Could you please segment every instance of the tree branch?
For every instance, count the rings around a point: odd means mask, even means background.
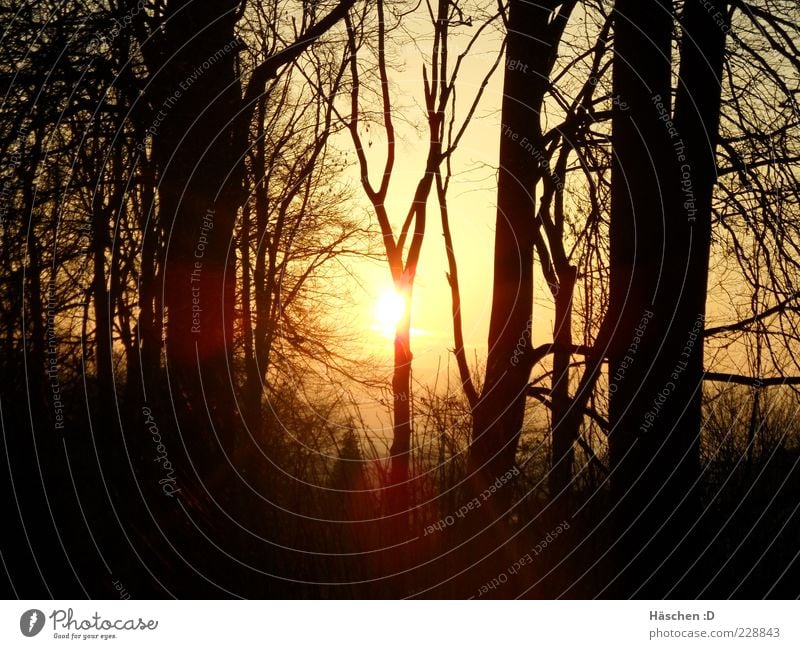
[[[753,377],[742,375],[714,372],[704,372],[704,380],[729,383],[752,386],[756,388],[783,385],[800,385],[800,377],[796,376],[784,377]]]
[[[530,397],[537,399],[541,403],[552,409],[552,402],[547,397],[551,392],[551,388],[542,388],[529,385],[526,394]],[[580,411],[591,418],[600,426],[603,431],[608,431],[610,428],[610,423],[595,410],[587,406],[583,406]],[[574,405],[574,399],[570,398],[570,407]]]
[[[740,331],[749,325],[758,322],[778,313],[783,312],[790,303],[800,297],[800,290],[791,295],[781,302],[770,308],[758,314],[735,323],[706,329],[704,333],[704,337],[712,336],[732,331]]]

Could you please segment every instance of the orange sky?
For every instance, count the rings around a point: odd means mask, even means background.
[[[461,283],[464,335],[469,361],[485,358],[491,296],[492,260],[496,196],[496,178],[500,125],[499,115],[503,68],[501,64],[487,87],[480,105],[452,161],[454,174],[449,193],[450,222]],[[412,319],[415,382],[430,383],[449,366],[455,372],[451,351],[453,344],[450,289],[446,279],[447,268],[438,205],[433,193],[428,202],[427,229],[413,294]],[[388,210],[396,229],[402,222],[425,163],[427,126],[423,106],[420,47],[427,52],[429,45],[419,38],[396,54],[403,69],[391,71],[392,94],[398,140],[396,161],[387,201]],[[353,328],[364,354],[375,357],[389,381],[391,373],[392,341],[386,334],[386,323],[376,316],[376,306],[392,288],[387,262],[363,260],[347,262],[357,281],[352,281],[350,314],[335,314],[336,322]],[[498,34],[488,34],[464,63],[457,87],[459,113],[463,115],[501,46]],[[533,336],[534,345],[551,340],[553,309],[550,293],[537,268]],[[353,211],[363,214],[377,232],[372,206],[361,189],[355,164],[346,176],[354,195]],[[368,152],[373,183],[383,168],[385,145],[372,129],[370,139],[374,141]],[[733,305],[728,296],[721,304],[713,295],[709,300],[710,319],[717,323],[729,321]],[[716,359],[718,371],[737,371],[736,352],[729,349]],[[351,138],[346,132],[335,136],[333,144],[354,159]]]

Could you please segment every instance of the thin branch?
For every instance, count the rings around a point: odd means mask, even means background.
[[[764,387],[786,385],[800,385],[800,376],[780,377],[754,377],[742,375],[714,372],[704,372],[704,380],[709,381],[721,382],[752,386],[757,388]]]
[[[529,385],[526,394],[531,397],[550,408],[552,408],[552,402],[548,397],[551,391],[550,388],[542,388]],[[581,411],[595,421],[604,432],[610,430],[610,423],[596,411],[586,405],[581,408]],[[571,404],[574,404],[574,400],[570,398],[569,400]]]
[[[782,313],[790,303],[800,297],[800,290],[774,306],[758,314],[735,323],[715,327],[706,329],[704,333],[705,337],[713,336],[732,331],[741,331],[750,325],[763,320],[778,313]]]

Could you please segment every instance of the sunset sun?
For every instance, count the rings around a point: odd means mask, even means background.
[[[392,288],[387,288],[379,296],[374,309],[375,329],[379,331],[387,337],[394,338],[395,330],[397,325],[406,313],[406,300]]]

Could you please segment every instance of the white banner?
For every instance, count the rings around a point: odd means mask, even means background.
[[[148,648],[221,647],[228,649],[263,647],[374,649],[426,649],[430,647],[480,648],[485,649],[552,647],[602,647],[627,648],[682,646],[735,647],[800,647],[798,624],[800,606],[797,602],[703,601],[699,602],[521,601],[400,601],[126,601],[5,601],[0,604],[0,648],[99,646]]]

